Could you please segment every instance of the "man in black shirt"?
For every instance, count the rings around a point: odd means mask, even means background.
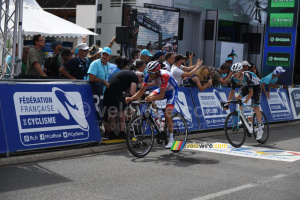
[[[113,131],[115,127],[114,118],[117,113],[121,113],[120,116],[120,131],[119,136],[125,138],[125,121],[124,110],[126,106],[125,99],[123,96],[123,92],[127,91],[132,97],[136,92],[137,84],[143,81],[142,79],[138,77],[135,73],[129,70],[122,70],[113,75],[109,81],[109,87],[105,90],[104,97],[104,112],[105,110],[104,119],[104,123],[105,129],[106,134],[109,134],[109,138],[112,139],[116,138]]]
[[[72,79],[76,79],[87,80],[87,72],[89,67],[89,63],[86,58],[89,50],[89,47],[84,43],[80,43],[77,47],[79,52],[78,56],[75,57],[71,59],[61,67],[60,66],[59,72],[64,76],[67,78]]]

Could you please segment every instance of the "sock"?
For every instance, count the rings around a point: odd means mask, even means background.
[[[261,123],[258,123],[258,129],[261,130],[262,130]]]
[[[171,134],[169,136],[170,140],[174,140],[173,137],[173,133],[169,133]]]

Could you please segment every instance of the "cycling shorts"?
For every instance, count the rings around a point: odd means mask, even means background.
[[[258,106],[260,105],[261,97],[261,87],[260,85],[257,85],[253,86],[253,96],[251,97],[252,101],[252,105],[254,106]],[[238,94],[239,95],[243,97],[247,95],[248,95],[249,91],[249,87],[247,86],[243,86],[239,89]]]
[[[166,109],[168,109],[173,110],[178,97],[178,91],[176,90],[168,90],[170,91],[166,91],[165,94],[164,99],[167,99],[166,105]],[[159,95],[160,93],[160,88],[159,88],[155,90],[149,95]]]

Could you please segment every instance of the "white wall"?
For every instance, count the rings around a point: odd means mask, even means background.
[[[96,10],[96,6],[94,5],[77,5],[76,8],[76,24],[88,29],[93,28],[91,29],[95,29],[97,15]]]

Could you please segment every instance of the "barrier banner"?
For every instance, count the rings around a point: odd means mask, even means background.
[[[14,85],[1,84],[0,89],[5,96],[0,96],[2,104],[4,128],[6,133],[8,150],[10,152],[58,146],[67,145],[90,142],[99,142],[101,138],[96,116],[95,107],[92,96],[91,85],[85,85],[65,84],[17,83]]]
[[[285,89],[277,88],[279,89],[271,88],[270,93],[270,99],[267,99],[264,93],[265,92],[262,92],[261,105],[262,103],[263,110],[267,117],[269,122],[284,121],[294,120],[290,103],[288,97],[287,92]]]
[[[300,119],[300,89],[298,88],[289,88],[288,90],[290,99],[290,103],[291,105],[294,118],[295,119]]]
[[[178,90],[178,98],[175,104],[175,108],[173,112],[174,113],[179,112],[177,113],[181,113],[184,117],[187,123],[189,132],[190,131],[195,131],[200,130],[199,124],[196,113],[195,112],[193,100],[191,95],[190,88],[186,87],[179,87]],[[160,101],[156,101],[157,106],[160,108],[165,108],[166,106],[166,100],[162,100]],[[159,113],[162,115],[163,117],[163,113]]]
[[[95,103],[96,113],[97,119],[100,127],[102,124],[102,117],[104,116],[103,109],[103,86],[104,86],[103,82],[92,82],[94,83],[90,83],[92,89],[94,102]]]
[[[228,100],[228,95],[231,90],[230,88],[216,89],[218,88],[208,88],[204,91],[201,92],[198,88],[194,87],[192,88],[191,89],[191,93],[194,100],[195,106],[193,113],[197,112],[200,123],[201,130],[202,129],[203,129],[223,128],[227,116],[233,109],[232,104],[230,110],[224,111],[221,107],[220,102],[223,101],[223,102]]]
[[[7,153],[7,146],[6,142],[5,133],[4,127],[2,121],[3,123],[2,118],[3,120],[2,116],[3,118],[2,102],[0,100],[0,154]]]

